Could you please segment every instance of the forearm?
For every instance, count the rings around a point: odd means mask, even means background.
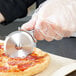
[[[4,16],[0,13],[0,23],[4,21],[5,21],[5,20]]]

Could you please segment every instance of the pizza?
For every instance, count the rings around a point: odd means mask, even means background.
[[[3,43],[1,43],[0,46],[0,76],[31,76],[43,71],[46,67],[47,69],[48,64],[49,66],[50,61],[50,57],[48,53],[44,52],[41,50],[37,48],[34,48],[34,51],[26,57],[22,59],[20,58],[13,58],[6,56],[6,54],[4,52]]]

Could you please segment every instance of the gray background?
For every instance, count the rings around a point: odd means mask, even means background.
[[[44,41],[38,41],[37,46],[38,47],[43,50],[51,53],[54,54],[66,57],[76,59],[76,38],[72,38],[74,37],[70,38],[65,38],[61,40],[57,41],[48,42]],[[10,32],[15,31],[16,31],[18,27],[22,25],[22,24],[26,22],[31,18],[29,16],[24,19],[25,20],[19,21],[15,21],[12,23],[6,26],[4,26],[0,25],[0,36],[7,36]]]

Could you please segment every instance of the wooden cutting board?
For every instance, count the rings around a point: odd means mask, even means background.
[[[61,68],[67,65],[74,63],[76,63],[76,60],[63,57],[52,54],[48,54],[50,55],[50,61],[51,61],[48,67],[42,72],[34,76],[52,76],[53,72],[54,73]],[[0,40],[0,43],[3,43],[5,41]]]

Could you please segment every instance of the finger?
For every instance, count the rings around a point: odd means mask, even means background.
[[[46,20],[42,20],[44,21],[41,21],[40,26],[39,24],[40,31],[46,41],[48,41],[48,42],[53,40],[55,38],[53,38],[55,34],[53,30]]]
[[[49,42],[55,40],[53,38],[49,37],[45,37],[44,39]]]
[[[34,18],[33,18],[28,22],[22,25],[21,29],[24,30],[29,30],[27,31],[33,30],[36,23],[37,17],[38,16],[34,16]]]
[[[23,24],[21,28],[21,29],[26,31],[26,30],[30,31],[28,30],[33,30],[34,29],[34,25],[30,22]],[[30,26],[30,24],[31,24],[31,25]]]
[[[53,30],[51,26],[48,22],[44,20],[44,21],[41,22],[40,31],[42,31],[42,34],[47,38],[53,38],[54,39],[55,34],[56,34]]]
[[[34,37],[38,40],[44,40],[44,36],[42,34],[39,30],[35,29],[34,32]]]
[[[69,30],[64,30],[64,37],[68,37],[72,35],[72,32]]]
[[[42,29],[47,28],[46,32],[45,29],[43,32],[45,33],[44,37],[45,35],[45,40],[50,41],[55,40],[53,39],[58,40],[62,39],[62,37],[57,34],[56,33],[52,27],[51,26],[52,24],[47,23],[49,22],[43,21],[41,25],[44,26],[46,26]]]
[[[61,26],[55,25],[56,24],[51,24],[52,27],[55,33],[56,33],[55,38],[57,40],[59,40],[63,38],[64,36],[64,32]]]
[[[64,37],[62,37],[57,34],[55,36],[55,40],[60,40]]]

